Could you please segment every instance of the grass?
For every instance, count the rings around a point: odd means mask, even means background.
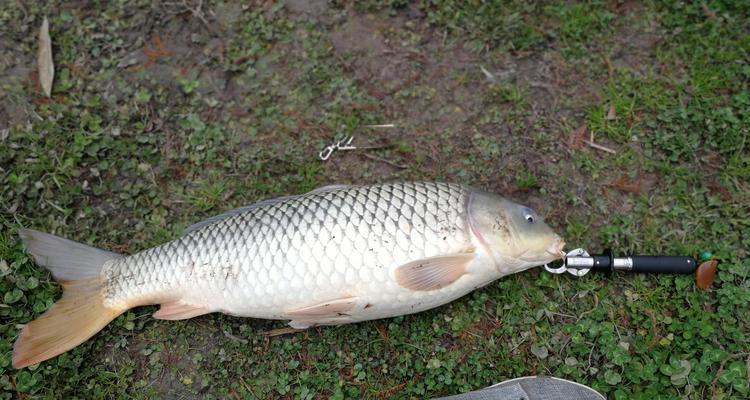
[[[474,390],[509,378],[537,374],[553,375],[586,384],[615,399],[690,398],[747,399],[750,356],[750,284],[747,252],[750,247],[750,154],[748,142],[750,11],[744,2],[714,1],[704,3],[554,2],[546,4],[430,1],[335,3],[318,10],[280,2],[241,6],[211,0],[199,10],[142,1],[108,4],[96,13],[57,2],[9,2],[0,7],[0,322],[0,398],[424,398]],[[501,193],[538,209],[573,248],[583,246],[594,252],[610,247],[621,253],[698,254],[707,250],[722,262],[713,287],[699,290],[691,276],[616,275],[556,276],[538,270],[507,277],[446,306],[416,315],[310,331],[269,339],[259,334],[284,323],[213,315],[177,322],[152,320],[153,306],[127,311],[88,343],[40,365],[18,371],[10,367],[12,345],[22,325],[47,309],[62,291],[47,273],[27,259],[15,232],[19,225],[44,230],[115,251],[134,252],[173,239],[191,222],[258,199],[302,192],[329,183],[368,183],[410,179],[459,181]],[[51,99],[43,98],[35,80],[36,31],[44,15],[49,16],[57,76]],[[316,159],[321,148],[348,135],[367,150],[335,153],[327,163]],[[573,136],[583,126],[588,138],[617,151],[614,155],[580,145]],[[396,129],[371,129],[365,125],[395,123]]]

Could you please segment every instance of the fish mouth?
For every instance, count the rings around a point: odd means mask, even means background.
[[[535,252],[534,254],[528,255],[527,254],[533,251],[528,249],[515,256],[518,259],[526,262],[541,263],[548,263],[564,257],[566,253],[563,250],[565,243],[559,235],[555,234],[552,242],[548,248],[546,249],[544,253]],[[547,256],[543,255],[546,253]]]
[[[565,256],[565,252],[563,250],[565,243],[559,235],[555,235],[552,244],[548,247],[546,251],[551,255],[555,256],[555,259],[561,258]]]

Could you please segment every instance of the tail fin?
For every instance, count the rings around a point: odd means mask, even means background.
[[[28,229],[20,229],[19,234],[25,244],[27,251],[39,265],[45,266],[62,285],[64,290],[63,297],[37,319],[25,325],[14,345],[12,364],[14,368],[20,368],[46,360],[73,348],[90,338],[125,310],[108,308],[104,305],[100,274],[102,265],[107,261],[120,255],[88,246],[52,235]]]

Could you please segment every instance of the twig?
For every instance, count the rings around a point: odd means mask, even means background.
[[[395,124],[377,124],[373,125],[365,125],[362,127],[369,128],[395,128]]]
[[[203,0],[198,0],[198,5],[194,8],[188,7],[187,0],[183,0],[183,4],[187,10],[188,10],[205,25],[209,32],[214,33],[212,27],[210,26],[205,18],[201,9],[203,4]]]
[[[268,331],[267,331],[260,333],[264,336],[268,337],[272,337],[287,334],[295,333],[300,332],[306,330],[304,329],[300,329],[289,327],[285,327],[283,328],[275,329]]]
[[[247,344],[248,342],[248,340],[238,337],[232,334],[227,331],[223,331],[224,335],[228,338],[232,340],[237,341],[243,344]]]
[[[253,398],[258,399],[260,398],[253,390],[251,386],[246,383],[242,377],[240,377],[240,380],[243,385],[245,388],[247,390],[252,394]]]
[[[425,350],[420,347],[417,346],[410,343],[403,342],[399,342],[395,344],[397,344],[406,346],[410,346],[410,347],[414,348],[423,352],[425,352]]]
[[[595,303],[593,307],[589,310],[585,311],[578,316],[578,321],[579,321],[586,315],[591,313],[596,310],[597,306],[598,308],[599,300],[597,295],[592,293],[592,294],[594,297]]]
[[[408,167],[409,166],[402,165],[390,160],[373,155],[369,154],[363,154],[365,157],[373,160],[382,162],[400,169],[407,169]]]
[[[16,0],[16,3],[19,9],[20,9],[24,16],[24,20],[28,18],[28,10],[21,0]]]
[[[559,355],[562,355],[564,351],[564,350],[567,346],[572,340],[571,336],[568,336],[566,335],[567,338],[562,345],[559,351],[558,352]]]
[[[164,3],[164,6],[175,7],[175,6],[179,7],[182,6],[182,9],[178,9],[177,11],[169,11],[170,13],[175,14],[180,14],[190,12],[192,15],[200,20],[211,34],[216,34],[214,27],[210,25],[206,19],[202,10],[203,0],[198,0],[197,4],[194,8],[189,5],[187,0],[184,0],[180,3]],[[171,18],[172,16],[168,17]]]
[[[591,141],[583,139],[585,140],[582,141],[591,147],[600,150],[613,154],[617,154],[618,153],[614,150],[601,145],[595,143]]]
[[[495,80],[495,76],[481,65],[480,64],[480,69],[482,72],[489,80],[494,82]]]
[[[547,91],[551,94],[555,94],[555,90],[554,86],[546,83],[534,81],[528,81],[529,86],[533,87],[537,87],[543,89]]]
[[[587,369],[590,370],[591,366],[591,361],[593,353],[594,350],[596,346],[594,344],[591,349],[588,358],[588,364]]]
[[[65,214],[65,210],[59,206],[53,203],[52,201],[45,199],[45,202],[49,204],[49,205],[57,210],[62,213]]]
[[[526,342],[526,339],[523,339],[523,340],[511,348],[509,349],[507,353],[511,353],[512,352],[516,349],[520,347],[520,345]]]
[[[717,391],[716,384],[720,376],[723,371],[725,364],[728,359],[726,359],[721,361],[719,368],[714,379],[712,380],[710,390],[712,394],[711,398],[712,400],[717,399]]]
[[[554,315],[567,318],[575,319],[576,317],[577,316],[562,313],[552,312],[550,310],[549,314],[554,316]]]
[[[393,144],[383,144],[383,145],[363,146],[359,146],[358,145],[357,150],[368,150],[379,149],[390,148],[396,146]]]

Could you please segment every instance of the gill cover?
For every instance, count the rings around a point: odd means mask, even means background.
[[[513,202],[494,194],[479,190],[473,188],[468,205],[469,222],[472,231],[479,241],[492,256],[499,270],[508,273],[538,265],[557,259],[559,255],[552,255],[548,250],[561,246],[561,239],[544,222],[542,218],[530,208]]]

